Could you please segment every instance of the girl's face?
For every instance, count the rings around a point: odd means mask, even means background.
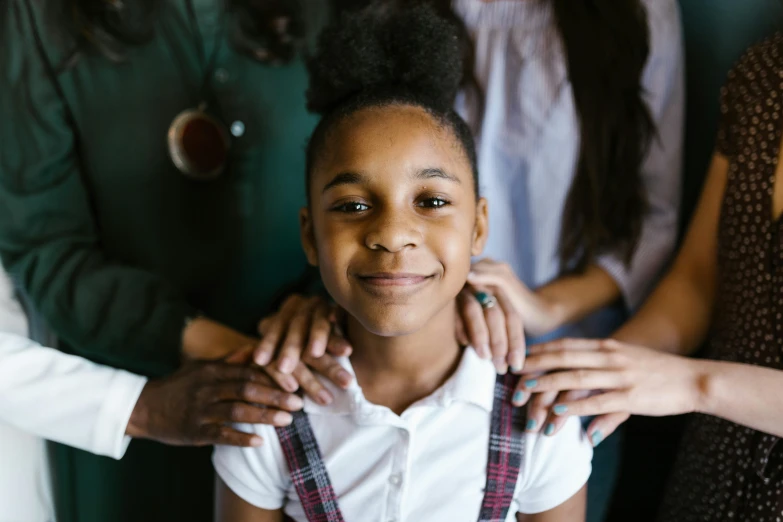
[[[400,336],[416,332],[440,312],[449,313],[455,298],[465,284],[472,256],[481,254],[487,236],[487,207],[485,199],[477,201],[470,162],[454,134],[421,108],[409,106],[389,106],[360,110],[334,126],[329,132],[321,154],[313,166],[309,187],[311,205],[300,213],[303,245],[310,263],[319,267],[324,284],[335,301],[372,333],[384,336]]]

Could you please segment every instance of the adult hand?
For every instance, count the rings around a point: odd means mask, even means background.
[[[306,298],[296,293],[287,298],[277,313],[265,318],[259,323],[258,328],[261,340],[256,349],[253,358],[256,364],[263,366],[272,363],[280,374],[292,374],[297,368],[303,353],[310,357],[310,362],[325,358],[320,364],[330,365],[332,361],[326,351],[333,355],[342,356],[350,354],[351,347],[336,327],[338,312],[337,308],[320,296]]]
[[[467,280],[472,286],[488,288],[494,294],[502,289],[506,293],[508,301],[521,317],[527,334],[534,336],[539,336],[550,332],[558,327],[560,319],[557,305],[549,302],[527,287],[516,275],[510,265],[489,259],[484,259],[474,264]]]
[[[571,394],[554,401],[550,408],[542,402],[529,415],[540,415],[542,405],[549,410],[546,414],[554,427],[548,431],[552,434],[557,432],[568,416],[597,416],[588,429],[588,434],[595,444],[609,435],[631,415],[664,416],[694,412],[704,391],[697,361],[611,340],[564,339],[531,347],[524,369],[525,374],[551,373],[521,379],[519,391],[527,395],[531,392],[541,393],[549,397],[561,391]]]
[[[482,358],[492,359],[499,374],[505,374],[510,367],[512,372],[520,372],[524,364],[526,346],[522,321],[503,288],[491,288],[467,285],[457,297],[457,339],[461,344],[472,346]],[[482,307],[475,295],[478,291],[496,297],[496,306]]]
[[[132,437],[149,439],[171,445],[184,446],[203,446],[215,444],[242,446],[258,446],[263,442],[259,437],[238,431],[231,427],[231,423],[268,424],[275,426],[284,426],[290,424],[292,418],[289,412],[301,409],[303,405],[301,397],[280,391],[262,369],[219,362],[190,362],[177,372],[168,377],[148,382],[141,394],[132,413],[126,433]]]

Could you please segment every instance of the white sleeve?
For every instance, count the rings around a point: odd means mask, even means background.
[[[257,434],[263,439],[263,445],[255,448],[242,448],[230,446],[216,446],[213,455],[213,464],[217,473],[223,482],[238,496],[251,505],[268,510],[276,510],[283,507],[291,484],[290,476],[275,429],[267,425],[238,424],[235,428],[240,431]]]
[[[519,512],[526,514],[540,513],[554,508],[571,498],[575,494],[586,484],[592,470],[591,462],[593,453],[592,447],[583,431],[579,418],[572,416],[555,436],[549,437],[539,434],[527,434],[524,460],[517,490],[517,499]]]
[[[127,423],[147,379],[123,371],[97,365],[82,358],[68,355],[53,349],[43,347],[28,339],[0,332],[0,421],[32,434],[94,453],[118,459],[123,456],[130,440],[125,434]]]

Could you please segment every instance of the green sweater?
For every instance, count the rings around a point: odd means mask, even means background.
[[[149,375],[167,373],[178,366],[181,334],[186,318],[197,310],[236,329],[252,332],[278,289],[299,275],[306,266],[298,236],[298,210],[304,203],[304,146],[316,120],[305,111],[306,72],[301,61],[282,67],[266,66],[236,51],[230,40],[230,14],[221,13],[221,2],[193,0],[197,26],[192,25],[184,0],[163,0],[151,42],[129,49],[126,61],[117,64],[96,53],[85,53],[73,67],[62,69],[70,48],[56,39],[45,7],[37,0],[8,0],[0,10],[0,257],[66,349],[97,361]],[[60,522],[128,522],[211,520],[212,475],[207,450],[176,449],[135,441],[120,464],[59,447],[54,456]],[[232,139],[228,170],[216,181],[198,182],[183,177],[172,164],[167,151],[167,128],[178,113],[199,103],[205,77],[212,111],[228,125],[241,121],[245,133]]]

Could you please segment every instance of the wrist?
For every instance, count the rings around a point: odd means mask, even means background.
[[[252,340],[236,331],[221,324],[204,317],[197,317],[187,323],[182,334],[182,354],[185,359],[194,360],[215,360],[225,358],[240,349],[252,344]]]
[[[721,385],[719,372],[717,371],[718,367],[710,361],[691,359],[684,359],[690,367],[692,399],[692,411],[697,413],[708,414],[713,414],[715,400]]]
[[[545,335],[559,328],[568,322],[568,315],[567,306],[554,296],[549,295],[546,291],[546,286],[534,292],[538,302],[537,307],[541,312],[541,319],[539,323],[539,335]]]
[[[134,407],[128,422],[125,434],[133,438],[146,438],[149,432],[150,416],[150,411],[148,406],[150,402],[151,388],[155,385],[151,382],[147,382],[142,391]]]

